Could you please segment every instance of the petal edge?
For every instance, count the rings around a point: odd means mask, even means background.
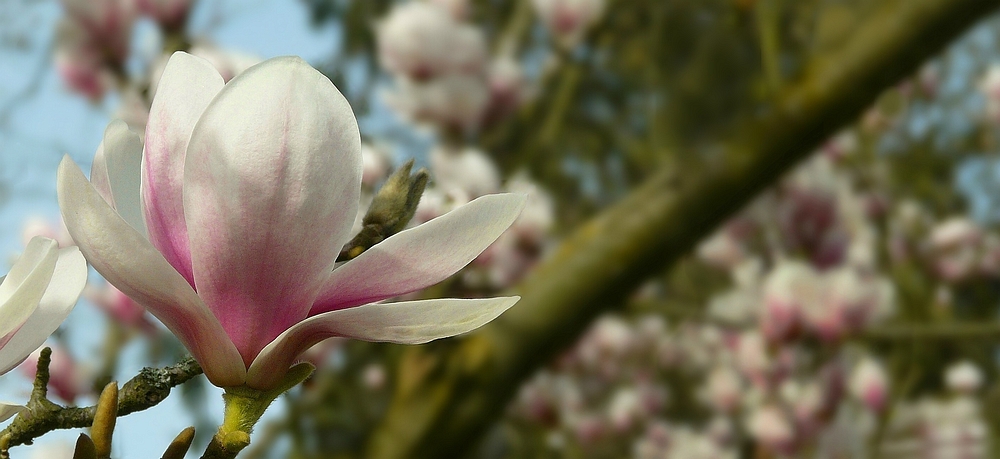
[[[289,328],[261,351],[248,370],[247,385],[259,389],[266,389],[277,382],[300,354],[313,345],[325,339],[338,336],[370,341],[404,344],[419,344],[472,331],[493,320],[516,303],[521,297],[515,296],[479,299],[440,299],[393,303],[378,303],[330,312],[311,317]]]

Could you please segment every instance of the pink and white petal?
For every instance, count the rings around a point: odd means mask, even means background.
[[[0,402],[0,422],[3,422],[17,414],[26,409],[26,407],[22,405],[12,404],[4,402]]]
[[[53,273],[58,256],[58,244],[53,240],[36,236],[29,243],[24,253],[14,265],[8,275],[0,285],[0,336],[4,336],[21,326],[32,315],[44,293]]]
[[[200,363],[210,381],[220,387],[241,385],[245,378],[245,367],[236,348],[219,323],[187,282],[144,237],[133,229],[105,202],[71,159],[65,156],[59,167],[57,183],[59,202],[65,224],[85,257],[105,279],[131,298],[145,307],[174,333]]]
[[[45,341],[60,325],[72,310],[86,284],[88,271],[86,261],[77,246],[58,250],[58,259],[50,282],[36,309],[23,325],[13,335],[4,347],[0,348],[0,374],[4,374],[14,368],[32,352],[42,345]]]
[[[444,280],[468,264],[498,238],[516,219],[525,205],[526,196],[519,194],[495,194],[483,196],[440,217],[392,236],[334,270],[311,310],[310,315],[361,305],[419,290]]]
[[[370,341],[406,344],[421,344],[437,339],[454,336],[471,331],[493,320],[516,303],[521,298],[517,296],[479,299],[438,299],[407,302],[370,304],[326,313],[311,317],[291,327],[263,349],[248,369],[247,386],[264,390],[276,384],[301,353],[318,342],[331,337],[344,337]]]
[[[146,230],[140,197],[140,168],[143,147],[142,140],[139,135],[129,130],[128,126],[123,120],[113,120],[107,127],[104,134],[103,147],[104,159],[115,209],[122,218],[139,233],[145,236]]]
[[[90,179],[93,185],[98,192],[112,208],[116,208],[113,195],[111,188],[104,148],[103,138],[95,154],[91,168]]]
[[[186,153],[194,126],[208,105],[224,86],[223,78],[209,62],[201,58],[182,52],[175,52],[168,61],[156,89],[146,130],[145,150],[142,167],[142,195],[150,241],[164,256],[193,286],[194,279],[183,206],[183,178]]]
[[[184,209],[189,232],[196,287],[249,364],[260,349],[293,324],[305,318],[347,238],[358,209],[362,168],[359,128],[348,102],[328,79],[299,58],[281,57],[254,66],[232,79],[207,108],[192,133],[184,174]]]

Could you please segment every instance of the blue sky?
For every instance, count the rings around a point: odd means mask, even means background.
[[[54,186],[56,165],[66,153],[88,170],[93,155],[117,102],[109,99],[103,105],[95,105],[66,90],[50,63],[49,51],[56,21],[62,13],[58,0],[44,0],[35,2],[13,1],[0,6],[0,21],[4,13],[15,13],[28,41],[26,48],[0,46],[0,183],[9,188],[2,191],[10,197],[0,207],[0,266],[6,273],[9,257],[20,250],[21,223],[29,216],[41,216],[56,222],[59,214]],[[311,62],[322,62],[330,57],[339,44],[336,27],[311,28],[303,3],[287,0],[200,0],[189,27],[194,35],[207,37],[220,46],[260,55],[265,58],[281,55],[299,55]],[[113,457],[157,457],[177,432],[192,423],[179,397],[173,396],[156,408],[119,419]],[[75,356],[83,360],[96,355],[101,341],[103,318],[89,305],[81,302],[69,318],[65,328]],[[0,379],[0,400],[24,401],[31,383],[14,371]],[[119,376],[123,380],[135,374],[141,366],[142,345],[128,347]],[[41,445],[55,441],[74,442],[80,430],[52,433],[37,441]],[[214,392],[207,397],[212,404],[207,410],[221,418],[221,398]],[[13,453],[16,458],[31,458],[33,447],[17,447]],[[136,43],[142,43],[150,26],[140,24],[136,30]],[[269,415],[280,414],[281,406],[275,404]],[[1,22],[0,28],[13,23]],[[80,403],[92,403],[89,398]]]

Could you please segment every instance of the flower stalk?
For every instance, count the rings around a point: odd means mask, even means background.
[[[246,386],[227,387],[223,396],[225,404],[224,420],[218,431],[211,441],[202,459],[232,459],[250,443],[250,436],[255,426],[268,407],[278,396],[307,379],[316,368],[308,362],[302,362],[290,368],[280,384],[273,389],[265,390],[254,389]]]

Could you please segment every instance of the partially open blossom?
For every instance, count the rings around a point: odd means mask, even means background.
[[[980,263],[980,258],[983,254],[982,242],[984,238],[982,229],[973,221],[963,217],[956,217],[947,220],[935,226],[931,232],[929,239],[933,252],[932,257],[933,268],[942,279],[951,282],[958,282],[966,279],[975,274]]]
[[[783,261],[777,264],[765,281],[763,289],[764,304],[760,312],[760,324],[762,332],[772,343],[791,338],[799,331],[804,310],[815,307],[822,302],[822,280],[818,273],[809,265],[795,261]]]
[[[85,32],[86,36],[82,38],[89,42],[105,56],[111,62],[118,64],[123,63],[128,53],[131,36],[131,31],[136,15],[134,0],[61,0],[67,14],[66,19],[77,25]]]
[[[721,269],[731,269],[737,265],[747,257],[746,252],[740,240],[731,232],[723,229],[703,241],[697,246],[696,253],[697,257],[711,266]]]
[[[383,94],[386,103],[410,121],[433,126],[461,130],[470,130],[479,126],[482,121],[490,102],[490,91],[486,80],[476,75],[456,74],[449,74],[441,77],[419,82],[404,78],[397,80],[395,88]]]
[[[378,183],[387,177],[391,166],[389,159],[383,151],[373,146],[366,144],[362,144],[361,150],[363,166],[362,184],[372,189]]]
[[[490,99],[484,123],[489,124],[505,118],[515,112],[521,105],[529,100],[534,96],[536,89],[527,79],[520,63],[514,58],[510,56],[501,56],[493,60],[489,67],[487,78],[490,94]]]
[[[226,83],[208,61],[183,53],[175,53],[166,66],[153,101],[144,143],[121,122],[111,122],[99,147],[89,182],[72,160],[65,158],[59,168],[59,200],[67,227],[88,260],[110,282],[161,320],[189,349],[213,384],[222,387],[243,386],[265,391],[278,385],[295,359],[313,344],[334,336],[401,343],[421,343],[470,331],[492,320],[516,302],[518,298],[446,299],[391,303],[376,302],[425,288],[446,278],[470,262],[515,220],[526,198],[516,195],[486,195],[423,225],[397,233],[335,269],[335,260],[347,240],[359,206],[362,168],[360,133],[348,102],[326,77],[298,58],[281,56],[252,67]]]
[[[59,24],[53,52],[55,68],[69,89],[78,93],[93,101],[99,100],[109,90],[115,85],[116,79],[113,70],[106,65],[103,52],[99,46],[89,41],[86,30],[76,23],[69,20],[63,20]]]
[[[485,70],[487,63],[487,51],[485,37],[477,27],[459,22],[441,5],[414,1],[402,3],[392,9],[387,17],[376,26],[379,59],[382,66],[391,73],[404,76],[416,82],[446,74],[478,74]]]
[[[496,192],[500,189],[500,180],[499,173],[495,165],[482,151],[472,148],[457,149],[441,147],[431,151],[430,156],[431,167],[434,172],[434,184],[448,193],[459,191],[464,193],[469,199]]]
[[[0,284],[0,374],[7,373],[21,363],[47,339],[60,325],[72,309],[86,283],[87,265],[78,248],[72,247],[60,249],[54,240],[36,236],[27,245],[23,253]],[[0,421],[8,419],[24,407],[0,402]]]
[[[854,367],[850,376],[848,388],[852,395],[870,409],[877,412],[887,407],[889,394],[889,386],[888,376],[884,367],[876,361],[870,358],[865,358]]]
[[[564,45],[572,46],[579,42],[583,35],[590,26],[597,21],[604,12],[605,0],[534,0],[533,4],[539,16],[553,35]]]
[[[704,395],[706,400],[716,411],[724,413],[731,413],[738,407],[744,390],[744,383],[738,372],[734,369],[728,366],[718,366],[709,373],[705,385],[705,391]]]
[[[114,85],[128,55],[130,38],[135,15],[133,0],[62,0],[67,15],[60,20],[54,53],[57,69],[69,87],[93,100],[99,99]]]
[[[978,390],[982,386],[984,377],[981,369],[976,365],[969,361],[963,361],[948,367],[945,374],[945,382],[948,388],[959,393],[972,393]]]
[[[748,417],[746,421],[746,428],[749,434],[758,442],[770,450],[788,454],[792,450],[796,438],[794,428],[786,413],[777,405],[770,404],[756,408]]]

